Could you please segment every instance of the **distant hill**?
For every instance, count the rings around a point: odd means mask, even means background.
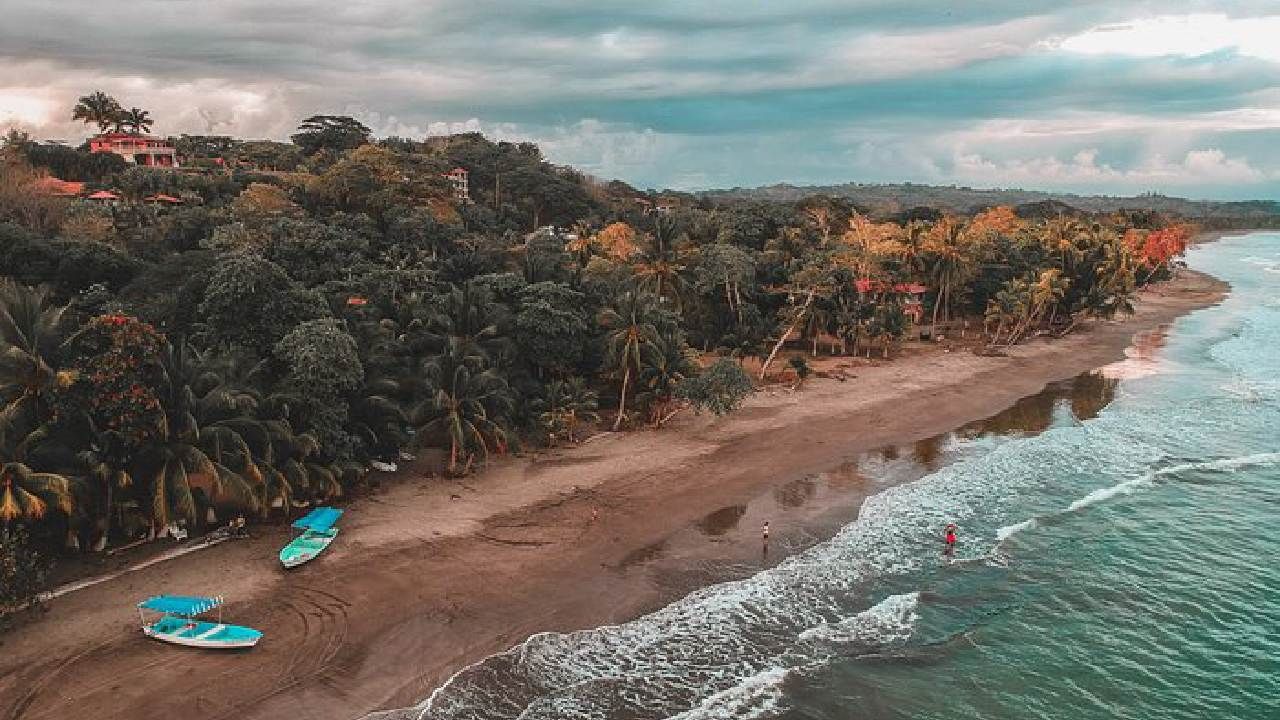
[[[1149,210],[1205,220],[1255,220],[1266,223],[1280,222],[1280,203],[1264,200],[1221,202],[1189,199],[1156,194],[1125,196],[1082,195],[1016,189],[981,189],[959,186],[935,186],[910,183],[894,184],[873,184],[847,183],[827,186],[801,186],[782,184],[761,187],[702,191],[695,194],[702,199],[714,203],[757,202],[794,202],[817,195],[844,198],[862,209],[884,215],[896,214],[916,207],[936,208],[965,214],[992,206],[1005,205],[1019,207],[1021,213],[1033,216],[1081,211],[1106,212],[1121,210]]]

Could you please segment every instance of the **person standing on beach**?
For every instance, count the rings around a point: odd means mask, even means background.
[[[762,546],[763,554],[767,556],[770,532],[769,522],[765,521],[762,527]]]

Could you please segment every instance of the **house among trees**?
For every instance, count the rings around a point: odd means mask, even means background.
[[[452,170],[443,174],[452,186],[455,199],[462,203],[469,204],[472,202],[469,194],[469,172],[464,168],[460,167],[456,167]]]
[[[107,132],[93,137],[89,141],[91,152],[109,152],[119,155],[129,163],[140,166],[174,168],[179,167],[175,146],[166,140],[147,137],[140,134],[125,132]]]

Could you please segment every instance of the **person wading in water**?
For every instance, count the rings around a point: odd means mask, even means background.
[[[944,540],[945,542],[944,555],[950,556],[954,554],[955,545],[957,541],[957,526],[953,523],[949,523],[945,529]]]

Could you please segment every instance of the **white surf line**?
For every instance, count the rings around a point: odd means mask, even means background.
[[[71,582],[39,595],[39,600],[43,602],[92,586],[113,580],[129,573],[140,570],[165,561],[217,545],[232,538],[227,535],[211,538],[172,550],[118,571],[88,579]]]

